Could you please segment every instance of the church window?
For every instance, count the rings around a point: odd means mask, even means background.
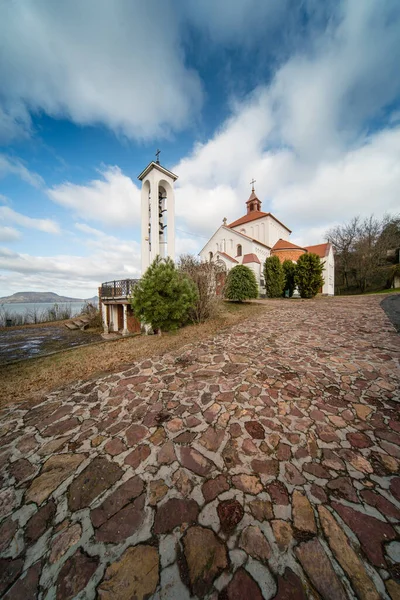
[[[237,246],[237,255],[238,257],[242,256],[242,247],[239,243]]]

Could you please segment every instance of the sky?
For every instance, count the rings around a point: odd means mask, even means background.
[[[324,242],[327,230],[354,217],[400,213],[400,2],[396,0],[160,0],[60,0],[1,0],[0,15],[0,297],[20,291],[49,291],[80,298],[93,297],[102,281],[140,277],[140,183],[136,177],[154,158],[159,147],[161,164],[176,173],[176,253],[197,253],[226,217],[229,223],[245,214],[252,178],[264,212],[271,212],[292,230],[291,242],[308,245]]]

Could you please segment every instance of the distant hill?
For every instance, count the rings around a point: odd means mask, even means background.
[[[27,303],[54,303],[77,302],[82,302],[87,301],[84,299],[61,296],[52,292],[19,292],[10,296],[0,297],[0,304]],[[98,302],[97,296],[86,300],[93,303]]]

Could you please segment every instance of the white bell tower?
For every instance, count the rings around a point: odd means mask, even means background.
[[[137,178],[142,182],[141,199],[141,261],[142,275],[158,254],[164,258],[168,256],[175,261],[175,210],[174,183],[178,177],[158,163],[160,150],[156,150],[157,162],[152,161]]]

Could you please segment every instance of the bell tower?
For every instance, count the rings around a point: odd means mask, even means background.
[[[253,180],[249,183],[252,185],[252,189],[251,194],[249,198],[246,203],[247,209],[247,214],[248,214],[254,211],[260,211],[261,209],[261,202],[258,198],[255,193],[254,184],[256,181],[253,177]]]
[[[160,150],[156,152],[156,162],[152,161],[137,178],[142,182],[141,197],[141,263],[142,275],[158,254],[163,258],[170,257],[173,261],[175,257],[175,210],[174,183],[178,177],[160,164],[159,159]]]

